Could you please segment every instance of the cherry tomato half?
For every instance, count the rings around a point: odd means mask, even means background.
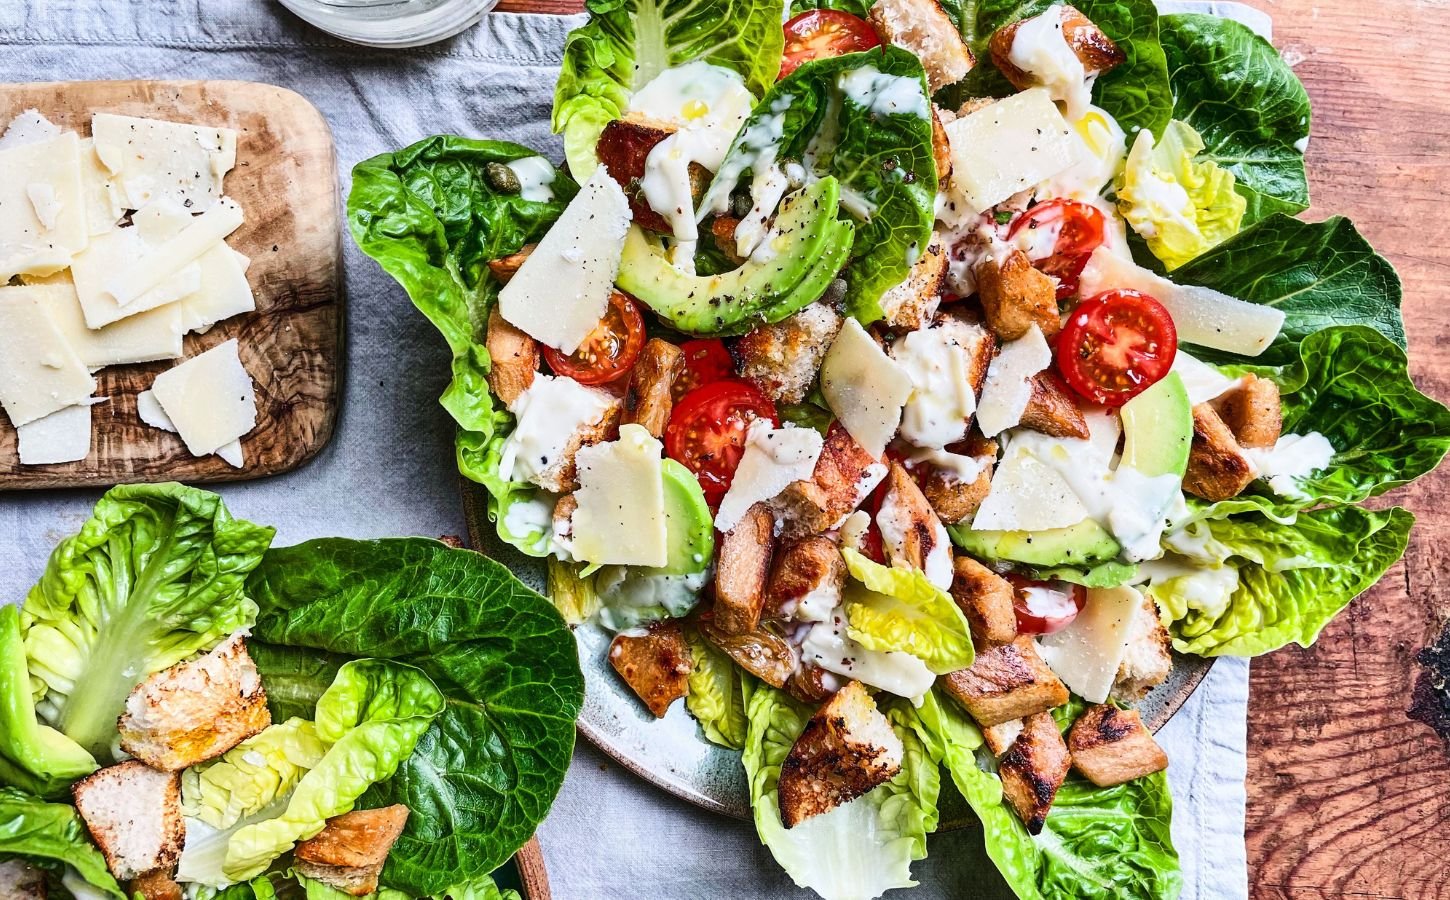
[[[1091,205],[1067,199],[1055,199],[1034,206],[1016,219],[1009,228],[1008,239],[1016,238],[1023,229],[1050,229],[1056,234],[1050,255],[1032,260],[1035,268],[1058,279],[1057,299],[1062,300],[1076,295],[1081,274],[1094,250],[1104,242],[1106,220],[1101,211]]]
[[[1036,635],[1053,633],[1064,628],[1073,621],[1086,604],[1086,589],[1082,586],[1059,581],[1043,582],[1010,573],[1005,576],[1014,589],[1013,603],[1019,633]]]
[[[672,384],[673,401],[678,402],[687,393],[699,387],[725,379],[734,377],[734,361],[721,339],[695,339],[683,342],[680,347],[684,357],[684,369]]]
[[[1085,398],[1099,404],[1112,407],[1120,406],[1165,376],[1171,368],[1177,349],[1176,329],[1169,313],[1155,298],[1135,290],[1111,290],[1085,300],[1069,313],[1066,323],[1056,342],[1056,359],[1058,367],[1068,385]]]
[[[582,384],[595,385],[611,381],[624,375],[634,366],[646,342],[645,324],[637,303],[626,294],[615,290],[611,296],[605,316],[575,352],[568,355],[546,345],[542,349],[545,360],[555,374],[570,377]]]
[[[779,78],[784,79],[803,63],[817,59],[828,58],[871,49],[880,45],[880,39],[870,24],[858,17],[838,10],[816,9],[801,13],[784,23],[785,45]]]
[[[744,451],[749,424],[757,419],[766,419],[778,427],[780,420],[774,403],[755,386],[743,380],[729,379],[714,382],[689,392],[673,408],[663,438],[667,455],[689,468],[698,478],[708,503],[715,508],[727,492]]]

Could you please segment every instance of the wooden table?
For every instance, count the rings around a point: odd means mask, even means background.
[[[1436,577],[1450,566],[1450,467],[1390,496],[1419,516],[1406,560],[1327,628],[1313,649],[1286,649],[1253,663],[1249,731],[1247,838],[1252,896],[1258,900],[1323,900],[1327,898],[1450,898],[1450,760],[1446,740],[1408,714],[1420,650],[1435,640],[1450,614],[1450,579],[1442,586]],[[1405,316],[1412,349],[1412,372],[1421,389],[1440,399],[1450,398],[1450,300],[1443,292],[1450,277],[1450,216],[1443,206],[1450,180],[1450,8],[1444,0],[1385,0],[1372,4],[1342,0],[1247,0],[1274,16],[1275,42],[1306,85],[1313,101],[1313,134],[1307,155],[1314,203],[1308,218],[1347,214],[1375,246],[1393,260],[1405,283]],[[504,0],[499,9],[563,13],[583,9],[575,0]]]

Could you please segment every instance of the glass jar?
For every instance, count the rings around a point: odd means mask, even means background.
[[[283,5],[305,21],[337,37],[354,43],[383,48],[403,48],[421,46],[451,37],[475,25],[499,0],[279,0]]]

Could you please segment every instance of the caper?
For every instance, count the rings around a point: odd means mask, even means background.
[[[739,191],[733,194],[732,193],[730,210],[733,217],[742,219],[749,215],[754,207],[754,202],[748,191]]]
[[[485,177],[489,187],[497,193],[514,195],[520,193],[522,188],[518,177],[512,168],[502,163],[490,162],[485,165]]]
[[[839,277],[832,280],[826,289],[822,297],[822,301],[832,305],[837,305],[844,301],[848,288],[847,280]]]

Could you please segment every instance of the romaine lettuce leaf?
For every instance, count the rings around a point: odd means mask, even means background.
[[[98,765],[89,752],[63,734],[37,721],[20,627],[20,608],[0,605],[0,784],[15,786],[38,796],[55,799],[66,796],[68,786],[77,779],[94,772]]]
[[[241,820],[255,816],[276,802],[289,796],[306,773],[318,765],[330,745],[320,737],[313,721],[294,717],[268,728],[238,745],[218,759],[186,770],[182,774],[183,807],[187,816],[198,820],[215,829],[227,830]]]
[[[975,657],[968,621],[950,595],[934,585],[918,570],[905,567],[887,567],[874,562],[851,548],[843,548],[842,552],[854,581],[847,584],[844,599],[849,637],[870,650],[885,652],[894,651],[909,653],[921,659],[933,673],[944,674],[970,667]]]
[[[912,887],[911,863],[926,856],[926,834],[936,829],[940,773],[914,731],[909,705],[891,704],[886,710],[907,751],[899,776],[851,802],[788,829],[781,822],[777,788],[781,767],[812,712],[782,692],[746,677],[745,698],[749,724],[743,758],[750,787],[752,812],[760,838],[797,885],[813,890],[825,900],[870,900],[893,888]]]
[[[595,145],[605,125],[623,114],[633,93],[668,68],[699,60],[733,70],[743,77],[747,88],[758,98],[776,82],[784,42],[781,0],[587,0],[590,21],[570,33],[564,45],[562,66],[556,89],[552,118],[553,131],[563,134],[566,157],[574,177],[587,181],[597,164]]]
[[[109,872],[103,856],[91,841],[85,826],[72,805],[45,802],[12,788],[0,787],[0,860],[17,857],[42,867],[62,867],[96,890],[97,895],[126,900],[127,896]]]
[[[693,627],[685,631],[694,666],[688,678],[688,692],[685,699],[688,710],[699,723],[706,738],[715,744],[734,750],[744,749],[748,724],[744,704],[743,672],[724,653],[704,639]]]
[[[415,898],[402,892],[387,888],[383,888],[369,896],[369,900],[521,900],[519,893],[513,889],[501,889],[490,875],[481,875],[435,894]],[[297,884],[302,887],[304,900],[353,900],[352,895],[316,880],[294,873]]]
[[[43,719],[105,763],[111,760],[117,722],[129,692],[145,677],[210,648],[225,637],[252,624],[257,608],[243,591],[245,580],[269,545],[275,530],[232,518],[218,495],[177,484],[118,486],[104,495],[79,533],[62,540],[52,554],[40,582],[28,594],[20,616],[30,676],[41,684],[36,708]]]
[[[583,575],[584,564],[566,561],[550,556],[547,560],[547,595],[558,610],[566,623],[572,626],[582,624],[599,612],[601,601],[594,584],[594,575]]]

